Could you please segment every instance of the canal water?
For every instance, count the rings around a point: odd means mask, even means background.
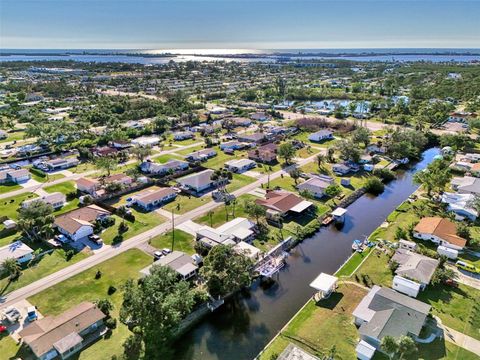
[[[426,167],[438,153],[438,149],[430,149],[424,152],[422,160],[409,170],[399,174],[398,179],[386,186],[385,192],[377,197],[365,195],[349,206],[344,227],[340,231],[334,227],[324,228],[312,238],[306,240],[291,251],[291,255],[287,258],[287,266],[277,275],[275,285],[265,288],[257,281],[249,291],[239,294],[227,302],[184,336],[179,342],[177,359],[200,360],[249,360],[254,358],[315,292],[308,285],[320,272],[333,273],[340,267],[351,254],[351,247],[353,239],[361,239],[373,232],[395,208],[410,196],[418,188],[412,181],[413,173]]]

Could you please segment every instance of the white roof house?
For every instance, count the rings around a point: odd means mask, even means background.
[[[253,237],[254,233],[255,224],[248,219],[239,217],[241,218],[236,218],[222,225],[215,229],[208,226],[204,226],[197,231],[196,238],[209,246],[214,246],[220,244],[235,244],[240,241],[248,241]]]
[[[255,260],[258,259],[261,253],[261,250],[254,246],[246,242],[242,241],[241,241],[233,247],[234,251],[235,251],[248,257]]]
[[[33,256],[33,249],[32,249],[21,241],[17,241],[0,248],[0,267],[3,262],[8,259],[13,258],[17,260],[17,262],[22,263],[31,260]]]
[[[184,187],[195,191],[200,192],[209,188],[213,185],[214,181],[211,178],[215,170],[208,169],[197,173],[192,174],[181,178],[176,181]]]
[[[150,146],[154,146],[159,144],[160,142],[160,138],[157,136],[143,136],[132,140],[131,143],[134,145],[143,147]]]
[[[231,160],[226,162],[225,165],[226,168],[234,172],[242,172],[250,169],[255,167],[256,166],[256,162],[252,160],[248,159],[234,159],[236,160]]]
[[[453,212],[461,217],[466,217],[474,222],[478,216],[478,212],[470,205],[475,196],[472,194],[448,193],[447,192],[442,195],[441,201],[447,204],[447,210]]]

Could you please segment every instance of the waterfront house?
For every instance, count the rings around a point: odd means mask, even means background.
[[[196,276],[198,269],[198,267],[192,257],[188,256],[186,253],[179,251],[174,251],[162,257],[151,265],[141,270],[140,273],[144,276],[148,276],[153,266],[167,266],[176,272],[181,279],[186,280]]]
[[[480,178],[469,176],[463,177],[454,177],[451,181],[451,185],[453,189],[459,193],[464,194],[480,195]]]
[[[463,161],[472,163],[476,163],[480,162],[480,153],[468,153],[460,155],[460,160]]]
[[[254,160],[258,162],[267,164],[271,164],[277,161],[277,150],[278,148],[276,144],[270,143],[272,144],[267,144],[259,147],[259,148],[248,151],[248,157],[249,159]]]
[[[267,217],[275,218],[277,216],[286,216],[287,214],[298,215],[302,213],[314,204],[290,192],[284,191],[267,191],[264,199],[257,199],[256,203],[266,208],[267,210]]]
[[[242,241],[245,242],[251,242],[254,237],[254,230],[256,226],[253,222],[246,218],[238,217],[222,225],[215,229],[209,226],[203,226],[196,231],[196,239],[201,242],[206,246],[210,248],[219,244],[228,245],[234,245]]]
[[[215,182],[211,178],[215,170],[208,169],[197,173],[191,174],[181,178],[177,179],[177,183],[184,189],[192,191],[197,194],[198,194],[206,190],[214,187]]]
[[[447,219],[439,217],[424,217],[420,221],[413,230],[413,236],[418,239],[431,241],[436,244],[457,250],[461,250],[465,247],[466,243],[465,239],[457,235],[457,227],[455,223]]]
[[[85,178],[83,177],[76,180],[76,186],[79,191],[86,193],[92,196],[94,196],[96,192],[99,188],[100,187],[100,183],[97,179]]]
[[[34,250],[32,249],[21,241],[16,241],[10,244],[0,247],[0,270],[5,260],[12,258],[16,260],[18,264],[22,264],[27,262],[33,259]]]
[[[121,150],[130,148],[132,146],[131,141],[127,140],[114,140],[110,142],[109,145],[117,149],[121,149]]]
[[[214,149],[210,148],[206,148],[208,149],[204,149],[190,153],[185,158],[189,161],[205,161],[216,156],[218,154],[217,153]]]
[[[309,135],[308,139],[311,141],[316,142],[321,142],[326,140],[330,140],[334,139],[333,134],[331,131],[327,130],[321,130],[319,131],[318,131]]]
[[[65,194],[59,192],[55,192],[53,193],[47,194],[40,197],[27,200],[23,201],[22,203],[22,207],[25,207],[24,208],[28,206],[32,203],[36,201],[38,201],[42,202],[46,204],[50,204],[55,210],[60,208],[66,204],[66,198]]]
[[[100,157],[104,157],[113,156],[117,154],[118,154],[119,150],[115,148],[107,146],[100,147],[98,146],[96,147],[95,147],[90,150],[94,156]]]
[[[239,150],[244,148],[247,146],[243,143],[235,140],[231,141],[230,141],[223,143],[220,144],[220,148],[222,151],[226,151],[231,150],[229,151]]]
[[[333,179],[325,177],[313,177],[298,185],[297,188],[300,191],[306,191],[316,198],[322,198],[325,194],[325,189],[333,183]]]
[[[439,261],[406,249],[397,249],[394,255],[390,260],[398,265],[395,274],[402,277],[419,283],[422,290],[429,284],[439,264]]]
[[[29,324],[22,329],[18,334],[24,343],[30,348],[36,359],[42,360],[53,359],[66,359],[79,351],[85,346],[89,345],[103,334],[105,329],[103,322],[106,316],[103,312],[98,309],[95,304],[88,302],[84,302],[56,316],[47,316]]]
[[[475,196],[471,194],[467,194],[451,193],[446,192],[442,194],[441,202],[447,204],[447,210],[455,213],[458,218],[467,218],[472,221],[476,220],[478,216],[478,212],[471,206],[472,202],[475,198]]]
[[[255,161],[247,159],[234,159],[236,160],[231,160],[226,162],[225,164],[225,168],[235,173],[241,173],[249,170],[256,167],[256,165]]]
[[[341,176],[349,173],[352,171],[351,167],[345,164],[346,163],[341,163],[339,164],[333,164],[332,169],[332,171],[336,174]]]
[[[367,295],[363,298],[359,304],[353,312],[354,321],[358,329],[361,340],[365,341],[377,349],[380,349],[382,339],[386,336],[391,336],[395,338],[403,336],[411,336],[414,340],[419,336],[432,306],[395,291],[391,289],[374,285]]]
[[[57,217],[54,222],[54,226],[58,231],[74,241],[76,241],[87,237],[93,233],[94,225],[95,221],[102,221],[109,217],[112,213],[96,205],[89,205],[66,213]]]
[[[157,207],[175,199],[177,195],[176,191],[170,188],[161,188],[153,187],[144,190],[132,196],[132,202],[144,210],[149,211]]]
[[[45,162],[46,167],[50,170],[48,171],[53,171],[65,169],[73,167],[78,165],[80,161],[75,157],[71,157],[69,158],[63,158],[50,160]]]

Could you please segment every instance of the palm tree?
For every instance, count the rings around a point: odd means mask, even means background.
[[[393,359],[395,355],[399,350],[399,346],[395,338],[387,335],[382,339],[381,344],[381,349],[388,355],[390,359]]]
[[[1,267],[5,273],[9,276],[9,280],[11,281],[15,279],[20,275],[21,271],[20,265],[18,263],[16,259],[12,258],[6,258],[2,263]]]
[[[316,158],[316,160],[319,170],[322,167],[326,159],[325,155],[321,154],[318,154]]]

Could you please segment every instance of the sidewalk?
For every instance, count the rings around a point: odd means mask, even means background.
[[[444,330],[445,339],[448,341],[473,353],[480,356],[480,341],[473,338],[453,329],[449,328],[442,324],[441,326]]]

